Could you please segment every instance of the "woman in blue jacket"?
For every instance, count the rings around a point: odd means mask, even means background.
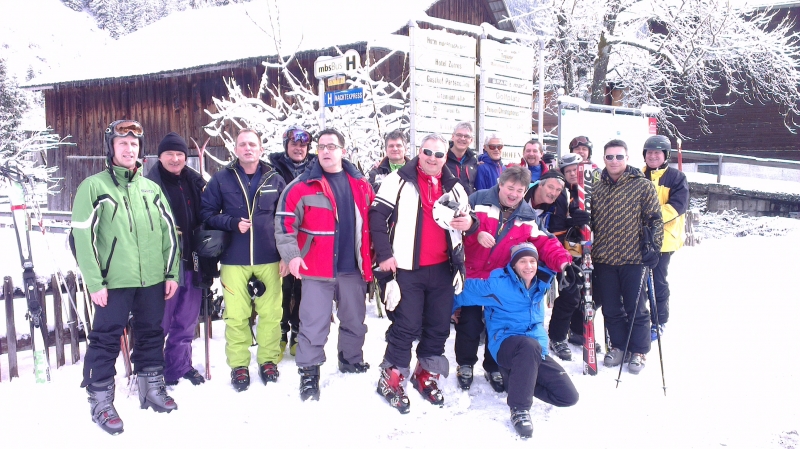
[[[538,252],[532,244],[525,242],[511,248],[511,261],[506,267],[492,271],[488,279],[467,279],[462,293],[456,296],[454,308],[476,305],[483,306],[487,330],[489,350],[497,361],[506,380],[507,402],[511,410],[511,420],[518,434],[524,438],[531,437],[533,429],[529,411],[534,397],[553,405],[562,407],[571,406],[577,403],[579,395],[570,378],[559,364],[548,355],[548,337],[544,327],[544,297],[553,274],[545,267],[539,268],[539,275],[547,279],[537,278]]]

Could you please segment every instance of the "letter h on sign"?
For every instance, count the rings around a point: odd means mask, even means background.
[[[353,56],[350,56],[345,59],[346,63],[346,71],[354,70],[357,68],[356,61],[356,55],[351,55]]]

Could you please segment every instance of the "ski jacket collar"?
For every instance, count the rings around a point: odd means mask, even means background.
[[[494,206],[502,210],[502,206],[499,200],[499,186],[496,185],[488,189],[478,191],[473,194],[475,197],[475,205]],[[523,199],[511,215],[508,221],[512,222],[517,219],[524,221],[534,221],[536,218],[536,214],[530,205]]]
[[[412,183],[417,189],[419,192],[419,186],[417,180],[419,160],[417,156],[406,163],[404,166],[396,171],[402,180]],[[441,177],[441,181],[444,192],[450,191],[458,183],[458,179],[454,176],[446,165],[442,166]]]
[[[454,142],[450,141],[449,149],[447,153],[447,158],[448,160],[458,164],[465,164],[472,159],[478,160],[473,149],[469,148],[467,149],[461,159],[456,156],[452,150],[453,143]]]
[[[478,160],[482,163],[491,165],[497,168],[502,166],[502,158],[498,160],[494,160],[486,153],[484,153],[479,156]],[[527,167],[527,163],[525,166]]]
[[[301,182],[319,181],[322,179],[324,171],[320,165],[317,158],[315,159],[298,178]],[[355,179],[361,179],[365,177],[358,168],[348,160],[343,159],[342,162],[343,171]]]
[[[616,182],[612,180],[605,167],[603,170],[601,176],[602,181],[609,184],[621,184],[626,182],[632,179],[639,178],[645,178],[644,174],[638,169],[632,166],[628,165],[624,171]]]
[[[112,170],[117,183],[120,185],[124,185],[132,182],[136,182],[137,179],[143,176],[141,170],[143,166],[141,162],[137,161],[134,169],[130,169],[123,167],[115,165],[110,166]]]

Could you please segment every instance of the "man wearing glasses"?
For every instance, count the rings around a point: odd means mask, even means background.
[[[502,156],[503,142],[499,135],[493,133],[486,137],[484,148],[484,153],[480,155],[475,184],[475,190],[481,190],[490,188],[497,184],[499,177],[505,169],[502,162]]]
[[[365,298],[367,285],[372,279],[371,243],[367,215],[374,193],[368,181],[352,163],[344,159],[344,136],[337,130],[327,129],[320,132],[317,149],[317,162],[291,183],[282,194],[275,219],[276,235],[279,250],[292,275],[303,281],[302,290],[303,300],[299,309],[300,328],[296,360],[300,376],[300,395],[302,400],[319,400],[320,367],[326,360],[324,349],[330,329],[332,303],[337,300],[337,315],[339,319],[338,356],[339,370],[344,373],[364,373],[371,367],[363,359],[363,346],[367,329],[364,323],[366,310]]]
[[[132,358],[138,378],[140,407],[168,413],[177,408],[177,404],[166,392],[163,370],[164,331],[161,326],[165,305],[178,289],[180,250],[172,212],[159,186],[142,175],[140,159],[143,142],[143,127],[133,120],[119,120],[111,123],[105,131],[104,141],[107,158],[107,170],[89,177],[79,184],[73,205],[72,228],[76,258],[95,309],[84,362],[82,386],[87,390],[92,418],[105,432],[115,435],[123,432],[123,423],[114,406],[115,380],[115,362],[120,352],[120,338],[131,314],[135,337]]]
[[[409,413],[410,403],[403,387],[410,375],[412,341],[420,337],[416,348],[417,364],[411,379],[412,384],[426,400],[436,405],[443,404],[444,398],[437,383],[440,375],[449,375],[449,365],[444,353],[445,342],[449,336],[453,298],[463,284],[464,262],[462,232],[476,230],[478,223],[473,214],[453,213],[446,230],[434,220],[434,205],[441,197],[456,205],[457,210],[465,210],[468,200],[466,193],[456,177],[449,170],[444,168],[447,142],[440,134],[431,134],[424,137],[418,156],[385,178],[369,212],[370,227],[377,261],[382,271],[395,273],[400,292],[400,301],[394,310],[394,320],[387,337],[387,346],[382,363],[378,391],[391,405],[402,413]]]
[[[456,177],[468,195],[475,191],[475,182],[477,171],[478,161],[474,151],[469,148],[474,138],[474,133],[472,125],[468,122],[461,122],[456,125],[449,143],[446,164],[451,173]]]
[[[260,159],[263,151],[261,137],[255,130],[245,128],[238,133],[234,150],[236,159],[215,174],[202,194],[202,217],[208,228],[231,232],[230,244],[220,257],[224,301],[226,306],[224,313],[227,363],[231,369],[231,384],[238,393],[249,389],[252,335],[249,321],[253,307],[248,285],[252,277],[260,280],[266,287],[265,291],[254,299],[255,310],[259,317],[256,331],[258,372],[262,383],[277,382],[279,374],[277,366],[283,356],[280,346],[281,295],[279,288],[281,274],[285,274],[276,245],[274,223],[276,204],[286,184],[277,171]]]
[[[628,151],[626,143],[616,139],[608,142],[604,147],[605,169],[601,172],[600,182],[595,186],[591,220],[591,228],[594,234],[592,253],[594,268],[592,275],[594,299],[602,308],[612,347],[605,356],[604,365],[611,368],[627,362],[629,372],[637,374],[645,367],[645,355],[650,351],[650,315],[647,308],[646,289],[647,267],[643,264],[642,247],[644,228],[650,230],[655,248],[660,248],[663,235],[663,226],[657,194],[653,183],[645,177],[639,169],[627,165]]]
[[[285,181],[287,185],[304,172],[316,159],[316,155],[309,153],[311,138],[310,133],[301,127],[293,124],[287,128],[283,134],[283,144],[284,152],[277,152],[269,154],[269,160]],[[288,343],[291,355],[296,355],[297,343],[297,338],[299,331],[299,305],[302,299],[301,294],[302,282],[291,274],[287,274],[282,281],[282,290],[283,298],[282,303],[283,313],[281,321],[281,351],[283,352]],[[291,338],[286,338],[291,330]]]

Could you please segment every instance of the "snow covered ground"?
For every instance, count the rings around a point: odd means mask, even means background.
[[[281,377],[277,383],[264,386],[257,379],[255,362],[250,368],[255,380],[248,391],[236,394],[229,385],[229,369],[224,360],[224,322],[215,322],[211,351],[212,379],[197,388],[185,381],[171,389],[180,409],[166,416],[139,409],[136,394],[129,396],[122,375],[117,375],[117,408],[125,422],[125,434],[109,437],[91,422],[85,392],[79,387],[82,364],[53,369],[51,384],[35,385],[30,352],[20,354],[21,377],[9,382],[6,356],[0,356],[0,439],[5,447],[16,447],[38,436],[46,444],[59,441],[91,448],[112,443],[115,448],[166,447],[228,447],[233,444],[291,447],[353,447],[412,448],[456,446],[483,447],[694,448],[800,448],[800,387],[800,366],[795,345],[800,304],[794,281],[796,271],[786,256],[800,237],[800,222],[784,219],[781,224],[795,229],[787,235],[774,237],[751,236],[705,240],[700,246],[684,248],[673,257],[670,273],[672,292],[671,319],[662,341],[667,394],[663,395],[657,345],[649,353],[646,369],[636,377],[623,370],[621,384],[615,389],[616,370],[601,367],[598,377],[583,376],[581,362],[563,362],[582,396],[576,406],[560,410],[535,400],[532,412],[535,430],[531,441],[518,440],[510,424],[504,394],[494,394],[477,366],[475,383],[468,393],[458,389],[454,375],[443,381],[445,407],[439,408],[426,403],[416,391],[410,391],[411,413],[401,416],[376,393],[377,367],[385,348],[383,335],[389,321],[377,317],[373,304],[368,307],[365,359],[374,366],[367,374],[339,374],[336,368],[335,327],[328,344],[328,363],[322,366],[321,401],[303,404],[298,395],[299,376],[290,354],[280,363]],[[13,244],[4,231],[0,235],[6,251],[2,266],[15,267]],[[195,368],[204,371],[203,340],[194,343]],[[452,333],[446,351],[455,372]]]

